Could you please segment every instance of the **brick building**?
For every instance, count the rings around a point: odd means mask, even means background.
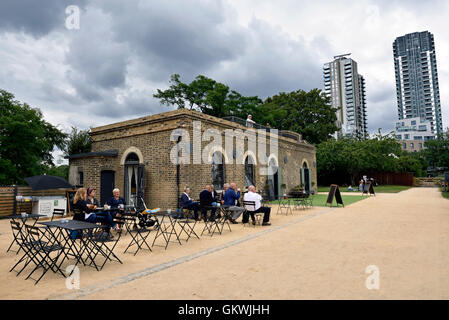
[[[90,153],[69,156],[69,182],[74,185],[97,188],[97,195],[102,205],[112,194],[112,190],[115,186],[121,190],[121,194],[129,203],[136,195],[144,198],[148,207],[175,208],[177,204],[177,196],[181,195],[185,186],[190,186],[192,198],[197,198],[205,184],[214,184],[216,189],[220,191],[224,182],[234,182],[243,190],[250,184],[254,184],[257,189],[272,197],[280,195],[299,185],[303,185],[306,190],[316,191],[316,148],[302,140],[299,134],[287,131],[282,131],[275,135],[271,132],[266,133],[266,148],[265,159],[259,162],[256,155],[248,145],[251,138],[242,138],[244,149],[236,148],[238,139],[234,140],[232,152],[225,150],[225,130],[245,130],[249,129],[238,123],[206,115],[199,112],[180,109],[177,110],[112,124],[91,129],[92,149]],[[208,149],[210,141],[203,141],[206,129],[216,129],[223,138],[221,146]],[[177,143],[184,138],[184,144],[178,154],[189,160],[190,164],[182,163],[178,166],[171,159],[170,154],[176,155]],[[195,165],[195,154],[203,155],[207,160]],[[268,167],[267,162],[272,170],[267,175],[259,169]],[[277,152],[272,153],[271,143],[275,146],[277,140]],[[194,127],[199,124],[201,129],[198,141],[198,133]],[[244,159],[245,163],[236,163],[238,159]],[[180,128],[184,132],[181,139],[179,132]],[[238,150],[244,150],[244,154],[240,155]]]

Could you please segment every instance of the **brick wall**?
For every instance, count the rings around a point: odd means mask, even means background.
[[[150,116],[92,129],[91,134],[93,141],[92,152],[104,151],[114,149],[118,150],[118,157],[111,157],[97,156],[70,160],[69,183],[76,184],[77,172],[82,171],[84,175],[84,187],[92,186],[100,190],[100,175],[102,170],[115,170],[115,186],[124,191],[124,160],[126,156],[126,151],[131,147],[137,148],[142,156],[141,162],[145,165],[145,176],[146,180],[145,201],[149,207],[174,208],[177,202],[176,167],[170,160],[170,151],[175,146],[175,142],[170,140],[170,135],[175,128],[184,128],[190,134],[190,142],[193,146],[193,121],[201,121],[203,133],[207,128],[214,128],[222,132],[226,129],[240,129],[245,130],[246,128],[235,123],[202,114],[198,112],[183,110],[177,110],[171,112]],[[316,191],[315,151],[315,147],[303,142],[298,142],[288,138],[279,137],[279,150],[278,161],[282,169],[282,177],[279,182],[287,184],[287,191],[300,183],[300,169],[305,159],[312,170],[312,179]],[[211,164],[183,164],[180,167],[180,193],[186,185],[191,188],[193,197],[197,198],[204,185],[211,183]],[[225,182],[234,182],[243,190],[245,186],[245,177],[244,164],[225,164]],[[256,189],[263,190],[267,176],[259,176],[260,165],[255,165]],[[205,148],[209,141],[201,141],[201,151]],[[190,153],[190,161],[193,163],[193,155]],[[222,144],[224,150],[225,143],[223,135]],[[284,156],[287,156],[287,164],[284,163]],[[245,141],[245,150],[248,148]]]

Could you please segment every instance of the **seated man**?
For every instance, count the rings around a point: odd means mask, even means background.
[[[198,214],[200,207],[198,203],[194,201],[190,198],[190,188],[186,187],[181,197],[180,202],[180,206],[183,208],[190,210],[194,210],[194,219],[197,220],[199,219]],[[178,218],[182,218],[183,214],[181,212],[180,217],[178,214]]]
[[[229,209],[232,213],[231,214],[231,220],[230,218],[231,223],[236,224],[236,219],[238,219],[244,210],[243,208],[236,206],[236,202],[239,200],[240,196],[240,189],[237,189],[236,184],[234,183],[229,184],[231,185],[225,184],[224,190],[225,189],[226,190],[224,194],[223,200],[223,204],[226,205],[230,205]]]
[[[255,218],[254,214],[260,212],[264,213],[262,226],[268,226],[272,224],[269,221],[270,216],[271,208],[261,206],[261,202],[262,198],[260,195],[255,192],[255,187],[252,185],[248,187],[248,191],[244,196],[244,201],[251,201],[255,203],[255,207],[254,208],[250,206],[246,206],[247,212],[248,210],[251,215],[253,225],[255,225]],[[242,223],[247,223],[249,220],[248,213],[245,213],[242,220]]]
[[[205,208],[212,206],[212,205],[215,201],[212,194],[212,190],[210,185],[206,185],[204,190],[200,193],[200,203],[201,211],[203,218],[203,219],[206,223],[207,219],[207,210],[211,210],[210,222],[215,220],[215,216],[216,208],[210,208],[212,209]]]

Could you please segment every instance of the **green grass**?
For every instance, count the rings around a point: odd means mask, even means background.
[[[342,195],[342,199],[345,206],[349,205],[351,204],[362,200],[368,198],[368,196],[354,195]],[[310,197],[314,198],[313,199],[313,206],[323,207],[326,206],[327,195],[323,194],[318,194]],[[337,206],[337,204],[335,198],[334,199],[333,206]],[[282,200],[283,204],[287,202],[287,200]],[[273,202],[273,204],[277,204],[277,200],[276,202]]]
[[[410,189],[412,187],[407,186],[391,185],[380,185],[382,186],[378,186],[374,187],[374,191],[377,193],[397,193],[406,190]],[[319,186],[318,188],[318,192],[329,192],[329,186]],[[340,191],[343,192],[348,192],[347,187],[343,187],[339,186]],[[357,193],[359,192],[355,192],[353,193]]]
[[[441,193],[444,198],[449,199],[449,192],[443,192],[443,188],[441,186],[440,189]]]

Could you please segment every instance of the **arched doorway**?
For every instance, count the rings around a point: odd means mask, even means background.
[[[245,184],[247,189],[250,185],[254,185],[255,187],[255,169],[254,160],[252,156],[248,155],[245,160]]]
[[[142,201],[144,197],[145,179],[145,168],[143,164],[140,164],[139,158],[137,154],[131,151],[126,157],[124,164],[124,196],[125,200],[128,205],[134,205],[139,209],[143,207]]]
[[[274,200],[279,198],[279,177],[278,168],[279,170],[278,164],[275,158],[271,158],[269,161],[269,167],[267,179],[267,183],[269,187],[269,196],[270,200]]]
[[[307,162],[304,161],[301,170],[301,182],[304,188],[304,191],[309,194],[311,193],[311,187],[312,189],[311,182],[311,171],[308,167]]]
[[[212,156],[211,166],[212,182],[213,185],[215,190],[223,190],[224,181],[225,181],[224,161],[223,154],[219,151],[215,151]]]
[[[115,186],[115,171],[109,170],[102,170],[100,174],[100,205],[103,206],[112,196],[112,192]]]

